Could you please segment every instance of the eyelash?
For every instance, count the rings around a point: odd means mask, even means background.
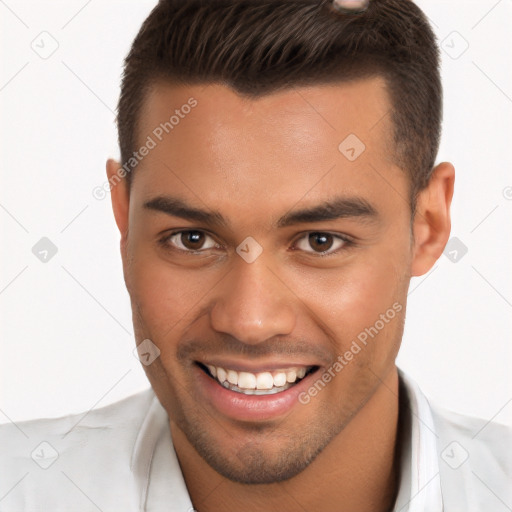
[[[331,236],[344,242],[342,246],[334,251],[330,252],[326,252],[304,251],[308,254],[323,258],[336,255],[356,245],[355,242],[348,237],[338,234],[334,234],[327,231],[308,231],[295,241],[294,246],[301,240],[313,233],[318,234]],[[178,230],[166,235],[158,241],[160,245],[167,249],[187,254],[198,255],[208,250],[203,249],[195,251],[191,250],[185,250],[175,246],[169,241],[173,236],[185,233],[197,232],[213,238],[207,232],[200,230],[190,229],[188,230]]]

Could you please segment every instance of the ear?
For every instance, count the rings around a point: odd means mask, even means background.
[[[451,163],[443,162],[436,166],[433,171],[428,185],[418,194],[415,217],[413,223],[414,243],[411,270],[411,276],[420,276],[429,271],[442,253],[449,238],[451,228],[450,207],[454,190],[455,170]]]
[[[121,235],[120,248],[123,261],[125,260],[125,252],[128,233],[129,199],[129,190],[123,170],[119,162],[113,159],[107,159],[106,166],[107,178],[110,186],[112,206],[115,220]]]

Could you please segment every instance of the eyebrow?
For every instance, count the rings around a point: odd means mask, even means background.
[[[288,212],[275,223],[275,227],[282,228],[304,223],[311,223],[342,219],[356,219],[366,222],[375,222],[381,218],[376,208],[363,198],[359,197],[336,197],[315,206]],[[160,212],[187,220],[197,221],[208,225],[227,228],[230,224],[219,212],[197,208],[189,205],[179,198],[167,196],[159,196],[144,202],[143,209]]]

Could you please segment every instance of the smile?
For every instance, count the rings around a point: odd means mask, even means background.
[[[318,367],[315,366],[302,366],[291,367],[284,369],[263,371],[255,373],[244,371],[238,371],[209,364],[206,365],[199,363],[199,366],[210,376],[225,388],[235,392],[247,395],[267,395],[279,393],[287,390],[295,385]]]

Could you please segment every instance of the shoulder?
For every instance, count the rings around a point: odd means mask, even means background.
[[[430,400],[431,411],[439,441],[458,442],[467,450],[471,450],[471,455],[468,451],[468,456],[473,455],[475,461],[485,457],[487,461],[495,459],[502,469],[512,474],[512,456],[503,448],[511,446],[512,438],[512,427],[494,421],[455,412],[447,409]]]
[[[92,503],[84,498],[84,492],[90,498],[88,492],[95,494],[95,489],[105,476],[113,475],[126,478],[127,488],[130,480],[130,460],[139,431],[156,397],[150,388],[109,405],[80,413],[53,418],[43,418],[0,424],[0,443],[2,450],[0,473],[8,476],[0,481],[0,495],[5,497],[2,504],[6,506],[10,503],[12,510],[38,510],[42,506],[37,504],[38,499],[47,500],[48,505],[54,506],[52,495],[59,489],[58,508],[72,505],[77,510],[82,510],[76,501],[84,500],[84,511]],[[82,492],[82,497],[77,491],[78,487]],[[33,509],[29,504],[33,501]]]
[[[512,502],[512,427],[492,421],[451,411],[430,400],[431,410],[437,436],[439,466],[445,504],[453,503],[454,508],[459,503],[463,493],[468,499],[469,510],[484,510],[483,506],[492,511],[507,511]],[[447,510],[453,510],[448,505]]]
[[[13,451],[18,445],[24,445],[23,439],[38,439],[43,436],[56,439],[75,439],[87,436],[89,441],[100,440],[114,430],[119,434],[119,429],[133,430],[138,420],[143,418],[154,396],[152,389],[146,389],[109,405],[87,411],[51,418],[40,418],[0,424],[0,436],[5,441],[10,440],[5,446],[8,451]]]

